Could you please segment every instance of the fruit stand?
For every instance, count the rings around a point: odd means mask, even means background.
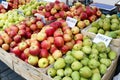
[[[75,2],[71,7],[63,2],[58,1],[52,2],[48,2],[36,0],[17,0],[14,3],[12,0],[7,3],[14,5],[10,10],[9,8],[4,12],[1,11],[0,16],[0,60],[9,66],[10,68],[23,77],[28,80],[89,80],[110,80],[114,75],[117,64],[118,59],[120,52],[120,47],[119,43],[120,43],[119,35],[120,29],[119,18],[117,14],[107,15],[103,14],[99,8],[95,7],[88,6],[79,2]],[[95,36],[100,34],[99,38]],[[97,41],[94,40],[97,39]],[[2,5],[4,8],[3,4]]]

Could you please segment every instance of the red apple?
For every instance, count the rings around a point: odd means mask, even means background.
[[[69,49],[70,48],[66,45],[65,45],[60,49],[63,54],[67,54],[66,53]]]
[[[42,29],[44,25],[44,23],[40,21],[37,21],[36,24],[37,28]]]
[[[55,31],[56,30],[52,27],[48,27],[45,32],[46,32],[47,36],[52,36]]]
[[[33,45],[38,46],[40,49],[40,45],[39,41],[33,39],[33,40],[30,41],[30,45],[32,46]]]
[[[51,36],[47,38],[47,41],[51,42],[49,43],[52,44],[54,43],[54,37],[51,37]]]
[[[41,42],[41,46],[44,50],[45,49],[49,50],[50,49],[50,45],[51,45],[49,41],[45,40]]]
[[[81,41],[83,40],[78,40],[77,39],[76,44],[81,44],[81,46],[83,42]]]
[[[25,30],[26,26],[27,25],[22,24],[18,24],[18,26],[16,26],[20,29],[19,30],[23,29],[21,30]]]
[[[55,8],[54,8],[52,8],[50,12],[51,12],[52,16],[53,15],[58,12],[57,11]]]
[[[22,29],[18,31],[18,35],[22,35],[20,36],[24,37],[26,36],[26,32],[25,29]]]
[[[35,56],[39,55],[40,50],[38,46],[36,45],[31,45],[29,49],[30,54]]]
[[[6,51],[10,49],[10,48],[9,44],[3,43],[5,44],[2,44],[1,48],[2,46],[2,50],[3,49]]]
[[[35,17],[31,17],[30,20],[31,23],[34,24],[36,23],[36,18]]]
[[[88,17],[92,15],[93,15],[93,11],[91,7],[90,6],[86,6],[86,12],[88,16]]]
[[[62,26],[61,22],[57,21],[54,22],[49,25],[55,29],[55,30]]]
[[[48,5],[46,5],[45,8],[46,11],[50,12],[52,8],[52,6]]]
[[[56,19],[55,18],[54,16],[53,16],[51,16],[47,19],[51,21]]]
[[[60,18],[60,14],[58,13],[57,13],[53,16],[56,18]]]
[[[72,32],[70,28],[69,28],[65,30],[64,33],[65,34],[73,35],[72,34]]]
[[[65,18],[66,16],[66,12],[64,11],[60,11],[59,14],[61,18]]]
[[[57,47],[55,45],[51,45],[50,50],[51,55],[56,49],[57,51]]]
[[[32,14],[33,14],[37,13],[37,10],[32,10]]]
[[[17,33],[19,29],[18,28],[16,25],[11,25],[10,28],[10,30],[15,32],[16,33]]]
[[[54,41],[55,46],[59,48],[63,46],[64,44],[64,39],[61,37],[56,37],[55,36]]]
[[[30,29],[33,31],[37,30],[37,25],[35,24],[31,24]]]
[[[0,38],[0,47],[3,43],[3,40],[4,39]]]
[[[46,58],[50,55],[49,54],[47,49],[41,49],[40,52],[40,57],[45,58]]]
[[[82,40],[83,38],[83,36],[80,32],[78,35],[77,33],[74,37],[74,40]]]
[[[54,37],[63,36],[63,33],[61,28],[58,28],[54,33]]]
[[[70,29],[70,27],[69,26],[66,26],[62,27],[62,29],[63,33],[66,29]]]
[[[17,45],[16,47],[15,47],[10,51],[13,53],[17,56],[20,57],[21,53],[21,52],[18,47]]]
[[[22,38],[21,35],[18,34],[14,36],[13,39],[16,43],[20,42]]]
[[[18,46],[19,50],[24,51],[28,46],[26,42],[23,41],[19,43]]]
[[[45,17],[47,18],[51,16],[51,13],[49,12],[45,12]]]
[[[64,41],[68,42],[72,40],[72,39],[71,35],[67,34],[64,34],[63,37]]]
[[[81,21],[82,20],[88,19],[86,18],[88,17],[86,12],[81,12],[80,17]]]
[[[70,50],[73,48],[74,44],[73,42],[72,44],[72,40],[71,42],[66,42],[65,45],[69,47],[67,48]]]
[[[23,52],[20,56],[20,57],[23,61],[28,58]]]
[[[25,22],[28,27],[32,24],[30,21],[31,20],[26,20]]]
[[[103,13],[99,10],[97,10],[96,14],[99,18],[102,14]]]
[[[54,8],[57,10],[60,10],[61,8],[59,4],[54,4]]]
[[[26,30],[26,38],[30,38],[32,34],[30,33],[32,32],[27,32]]]
[[[37,39],[38,41],[42,41],[46,39],[47,37],[46,33],[44,32],[39,32],[37,35]]]
[[[40,11],[44,9],[44,5],[43,7],[42,5],[38,7],[38,11],[39,9]]]
[[[93,22],[97,19],[96,15],[93,15],[89,17],[90,22]]]
[[[28,58],[30,54],[29,49],[30,48],[26,48],[23,52],[26,57]]]

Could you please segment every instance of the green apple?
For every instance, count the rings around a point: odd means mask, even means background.
[[[92,75],[92,79],[90,80],[101,80],[101,76],[100,73],[95,73]]]
[[[100,29],[99,28],[98,33],[103,34],[106,32],[102,29]]]
[[[47,70],[47,74],[52,77],[55,77],[57,72],[54,68],[50,68]]]
[[[103,76],[105,74],[107,70],[107,66],[103,64],[100,64],[99,69],[100,72]]]
[[[88,39],[84,39],[83,42],[83,46],[92,46],[92,40],[91,40],[87,38]]]
[[[65,54],[67,55],[71,55],[72,51],[69,51]]]
[[[99,61],[98,61],[95,59],[91,59],[90,61],[89,59],[88,65],[91,69],[95,69],[96,68],[100,65]]]
[[[66,63],[69,64],[73,63],[74,59],[75,58],[71,55],[66,55],[65,58],[64,58]]]
[[[32,65],[37,65],[38,61],[38,56],[34,56],[30,55],[28,58],[28,63]]]
[[[99,57],[102,58],[107,58],[107,54],[105,53],[99,53]]]
[[[79,72],[80,72],[81,77],[88,78],[90,78],[92,75],[92,71],[89,67],[85,66],[81,68]]]
[[[62,69],[58,69],[57,72],[57,76],[63,77],[64,75],[64,70]]]
[[[89,59],[94,59],[98,60],[98,58],[99,58],[97,54],[92,53],[89,55]]]
[[[99,53],[97,49],[96,48],[92,48],[91,53],[94,54],[98,54]]]
[[[83,77],[81,77],[80,80],[90,80]]]
[[[54,68],[58,70],[59,69],[63,69],[64,68],[66,64],[64,59],[62,58],[58,58],[54,64]]]
[[[113,51],[111,51],[108,53],[108,57],[112,60],[113,60],[117,57],[117,53]]]
[[[64,73],[65,76],[71,76],[72,73],[72,69],[70,67],[66,67],[68,68],[65,68]]]
[[[48,59],[49,64],[53,64],[55,62],[55,58],[54,60],[53,56],[49,55],[47,59]]]
[[[97,27],[92,27],[90,28],[89,28],[88,32],[91,32],[97,34],[98,30]]]
[[[80,60],[84,58],[84,53],[81,51],[72,51],[71,55],[75,58],[75,59]]]
[[[111,64],[111,60],[109,59],[102,58],[100,59],[100,63],[101,63],[107,66],[108,68]]]
[[[97,45],[96,49],[100,52],[105,52],[106,51],[106,47],[105,43],[102,42],[98,42],[100,43],[97,43]]]
[[[56,76],[52,79],[55,80],[62,80],[61,76]]]
[[[72,78],[67,76],[65,76],[65,78],[64,76],[62,80],[72,80]]]
[[[85,57],[81,60],[82,65],[87,66],[88,64],[89,58]]]
[[[100,73],[99,69],[97,68],[93,69],[92,70],[93,75],[95,73]]]
[[[82,47],[82,45],[80,44],[76,44],[73,46],[73,50],[80,50]]]
[[[47,67],[49,63],[47,58],[40,58],[38,62],[38,66],[41,68],[43,68]]]
[[[75,72],[72,72],[71,76],[73,80],[80,80],[80,75],[78,71],[73,71]]]
[[[74,61],[71,65],[72,70],[76,70],[74,71],[80,70],[80,67],[81,69],[83,65],[78,61]]]
[[[92,49],[91,48],[90,46],[84,46],[83,45],[82,50],[85,54],[90,54]]]

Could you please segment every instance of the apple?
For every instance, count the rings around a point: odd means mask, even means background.
[[[63,27],[62,28],[63,33],[64,31],[71,28],[69,26],[65,26]]]
[[[43,58],[47,58],[49,55],[48,50],[46,49],[41,49],[40,52],[39,56]]]
[[[57,13],[53,16],[56,18],[60,18],[60,14],[58,13]]]
[[[26,39],[25,41],[29,47],[31,44],[31,39]]]
[[[10,51],[13,53],[17,56],[20,57],[21,53],[22,53],[21,50],[20,51],[17,45],[16,47],[15,47]]]
[[[54,8],[57,10],[60,10],[61,9],[60,4],[54,4]]]
[[[89,17],[90,22],[93,22],[97,19],[96,15],[93,15]]]
[[[42,5],[38,7],[38,11],[39,9],[40,11],[44,9],[44,5],[43,7]]]
[[[74,36],[74,40],[82,40],[83,39],[83,35],[80,33],[79,33]]]
[[[80,32],[79,28],[75,26],[75,28],[74,26],[71,30],[73,35],[74,34],[78,34]]]
[[[82,45],[83,44],[82,40],[76,40],[76,44],[78,44]]]
[[[19,31],[18,27],[15,25],[11,25],[10,28],[10,30],[15,32],[16,33]]]
[[[52,36],[55,31],[56,30],[52,27],[48,27],[45,32],[46,32],[47,36]]]
[[[49,12],[51,11],[52,7],[53,6],[47,5],[46,4],[45,9],[48,13]]]
[[[62,57],[62,52],[59,50],[55,50],[52,54],[53,57],[55,57],[53,58],[57,60],[58,58]]]
[[[30,45],[33,46],[38,46],[40,49],[40,45],[41,46],[39,41],[32,39],[30,41]]]
[[[84,22],[86,26],[90,25],[90,21],[88,20],[84,20]]]
[[[24,51],[28,46],[26,42],[24,41],[23,41],[19,43],[18,46],[19,50]]]
[[[22,35],[20,36],[24,37],[26,36],[26,32],[25,29],[22,29],[18,31],[18,35]]]
[[[103,13],[99,10],[97,10],[96,14],[99,18],[102,14]]]
[[[69,28],[65,30],[64,33],[65,34],[73,35],[72,34],[72,32],[70,28]]]
[[[6,51],[10,49],[10,48],[9,44],[3,43],[5,44],[2,44],[1,48],[2,46],[2,50],[3,49]]]
[[[57,47],[55,45],[51,45],[50,49],[50,53],[53,53],[56,49],[57,51]]]
[[[28,62],[28,58],[24,60],[27,64]]]
[[[82,7],[80,7],[76,9],[76,15],[79,15],[84,11]]]
[[[66,45],[64,45],[64,47],[63,45],[61,49],[60,49],[63,54],[67,54],[66,53],[69,49],[70,48]]]
[[[49,41],[45,40],[41,42],[41,48],[49,50],[50,49],[50,45],[51,45]]]
[[[73,47],[74,44],[71,40],[70,42],[66,42],[65,45],[68,46],[68,47],[70,51]]]
[[[55,8],[54,8],[52,8],[50,12],[51,12],[52,16],[53,15],[58,12],[57,11]]]
[[[25,22],[28,27],[32,24],[29,20],[26,20]]]
[[[61,37],[56,37],[55,36],[54,41],[55,46],[59,48],[63,46],[64,44],[64,39]]]
[[[72,39],[71,35],[67,34],[64,34],[63,37],[64,41],[67,42],[71,41]]]
[[[77,8],[82,6],[83,5],[79,2],[75,2],[77,3],[74,3],[75,7]]]
[[[55,20],[55,17],[53,16],[51,16],[47,19],[50,21]]]
[[[14,32],[16,31],[11,31],[9,32],[8,33],[8,34],[11,38],[15,36],[16,35],[18,34]]]
[[[84,22],[85,21],[78,21],[77,26],[81,29],[82,29],[86,26]]]
[[[18,34],[14,36],[13,39],[16,43],[20,42],[22,38],[21,35]]]
[[[34,17],[30,17],[30,22],[33,24],[37,23],[36,22],[36,18]]]
[[[63,33],[61,28],[59,28],[54,32],[53,36],[54,34],[54,37],[63,36]]]
[[[40,50],[38,46],[36,45],[31,45],[29,48],[29,50],[30,54],[35,56],[39,55]]]
[[[31,37],[32,40],[36,40],[37,38],[38,33],[37,35],[37,33],[33,33],[31,36]]]
[[[42,29],[42,28],[44,25],[44,23],[40,21],[37,21],[36,24],[37,28]]]
[[[46,18],[47,18],[51,16],[51,13],[50,12],[46,12],[44,13],[45,17]]]
[[[3,40],[4,39],[0,38],[0,47],[3,43]]]
[[[66,16],[66,12],[64,11],[59,11],[59,14],[61,18],[65,18]]]
[[[22,24],[18,24],[18,26],[16,26],[20,29],[18,30],[25,30],[26,26],[27,25]]]
[[[49,63],[47,58],[40,58],[38,62],[38,66],[41,68],[46,68],[47,67]]]
[[[17,46],[17,42],[13,41],[10,43],[10,47],[12,48],[16,46]]]
[[[26,48],[23,52],[26,57],[28,58],[30,54],[29,49],[30,48]]]
[[[28,63],[34,66],[37,65],[39,59],[38,56],[36,56],[30,55],[28,58]]]
[[[31,30],[33,31],[37,30],[37,25],[35,24],[31,24],[30,27]]]
[[[52,44],[54,43],[54,37],[50,36],[51,37],[47,37],[47,41],[51,42],[49,43]]]
[[[38,41],[42,41],[46,39],[47,37],[46,33],[44,32],[39,32],[37,35],[37,39]]]
[[[50,55],[47,57],[49,64],[53,64],[55,61],[55,60],[52,55]]]
[[[93,11],[91,7],[90,6],[86,6],[86,12],[88,16],[88,17],[92,15],[93,15]]]
[[[28,58],[23,52],[20,56],[20,57],[23,61]]]

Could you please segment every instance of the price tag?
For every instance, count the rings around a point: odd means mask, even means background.
[[[110,43],[112,39],[112,38],[98,33],[94,39],[93,42],[97,43],[102,42],[104,42],[107,48]]]
[[[1,3],[4,7],[5,8],[7,9],[8,7],[8,2],[4,1],[1,2]]]
[[[43,23],[46,23],[45,17],[42,15],[38,13],[35,13],[34,16],[40,17]]]
[[[45,0],[43,1],[51,2],[55,2],[57,0]]]
[[[23,17],[24,15],[24,14],[22,10],[17,10],[18,14],[22,15]]]
[[[42,0],[37,0],[37,2],[40,2]]]
[[[67,16],[66,21],[69,27],[70,25],[71,29],[73,27],[76,25],[77,21],[76,19],[69,17],[68,18]]]

